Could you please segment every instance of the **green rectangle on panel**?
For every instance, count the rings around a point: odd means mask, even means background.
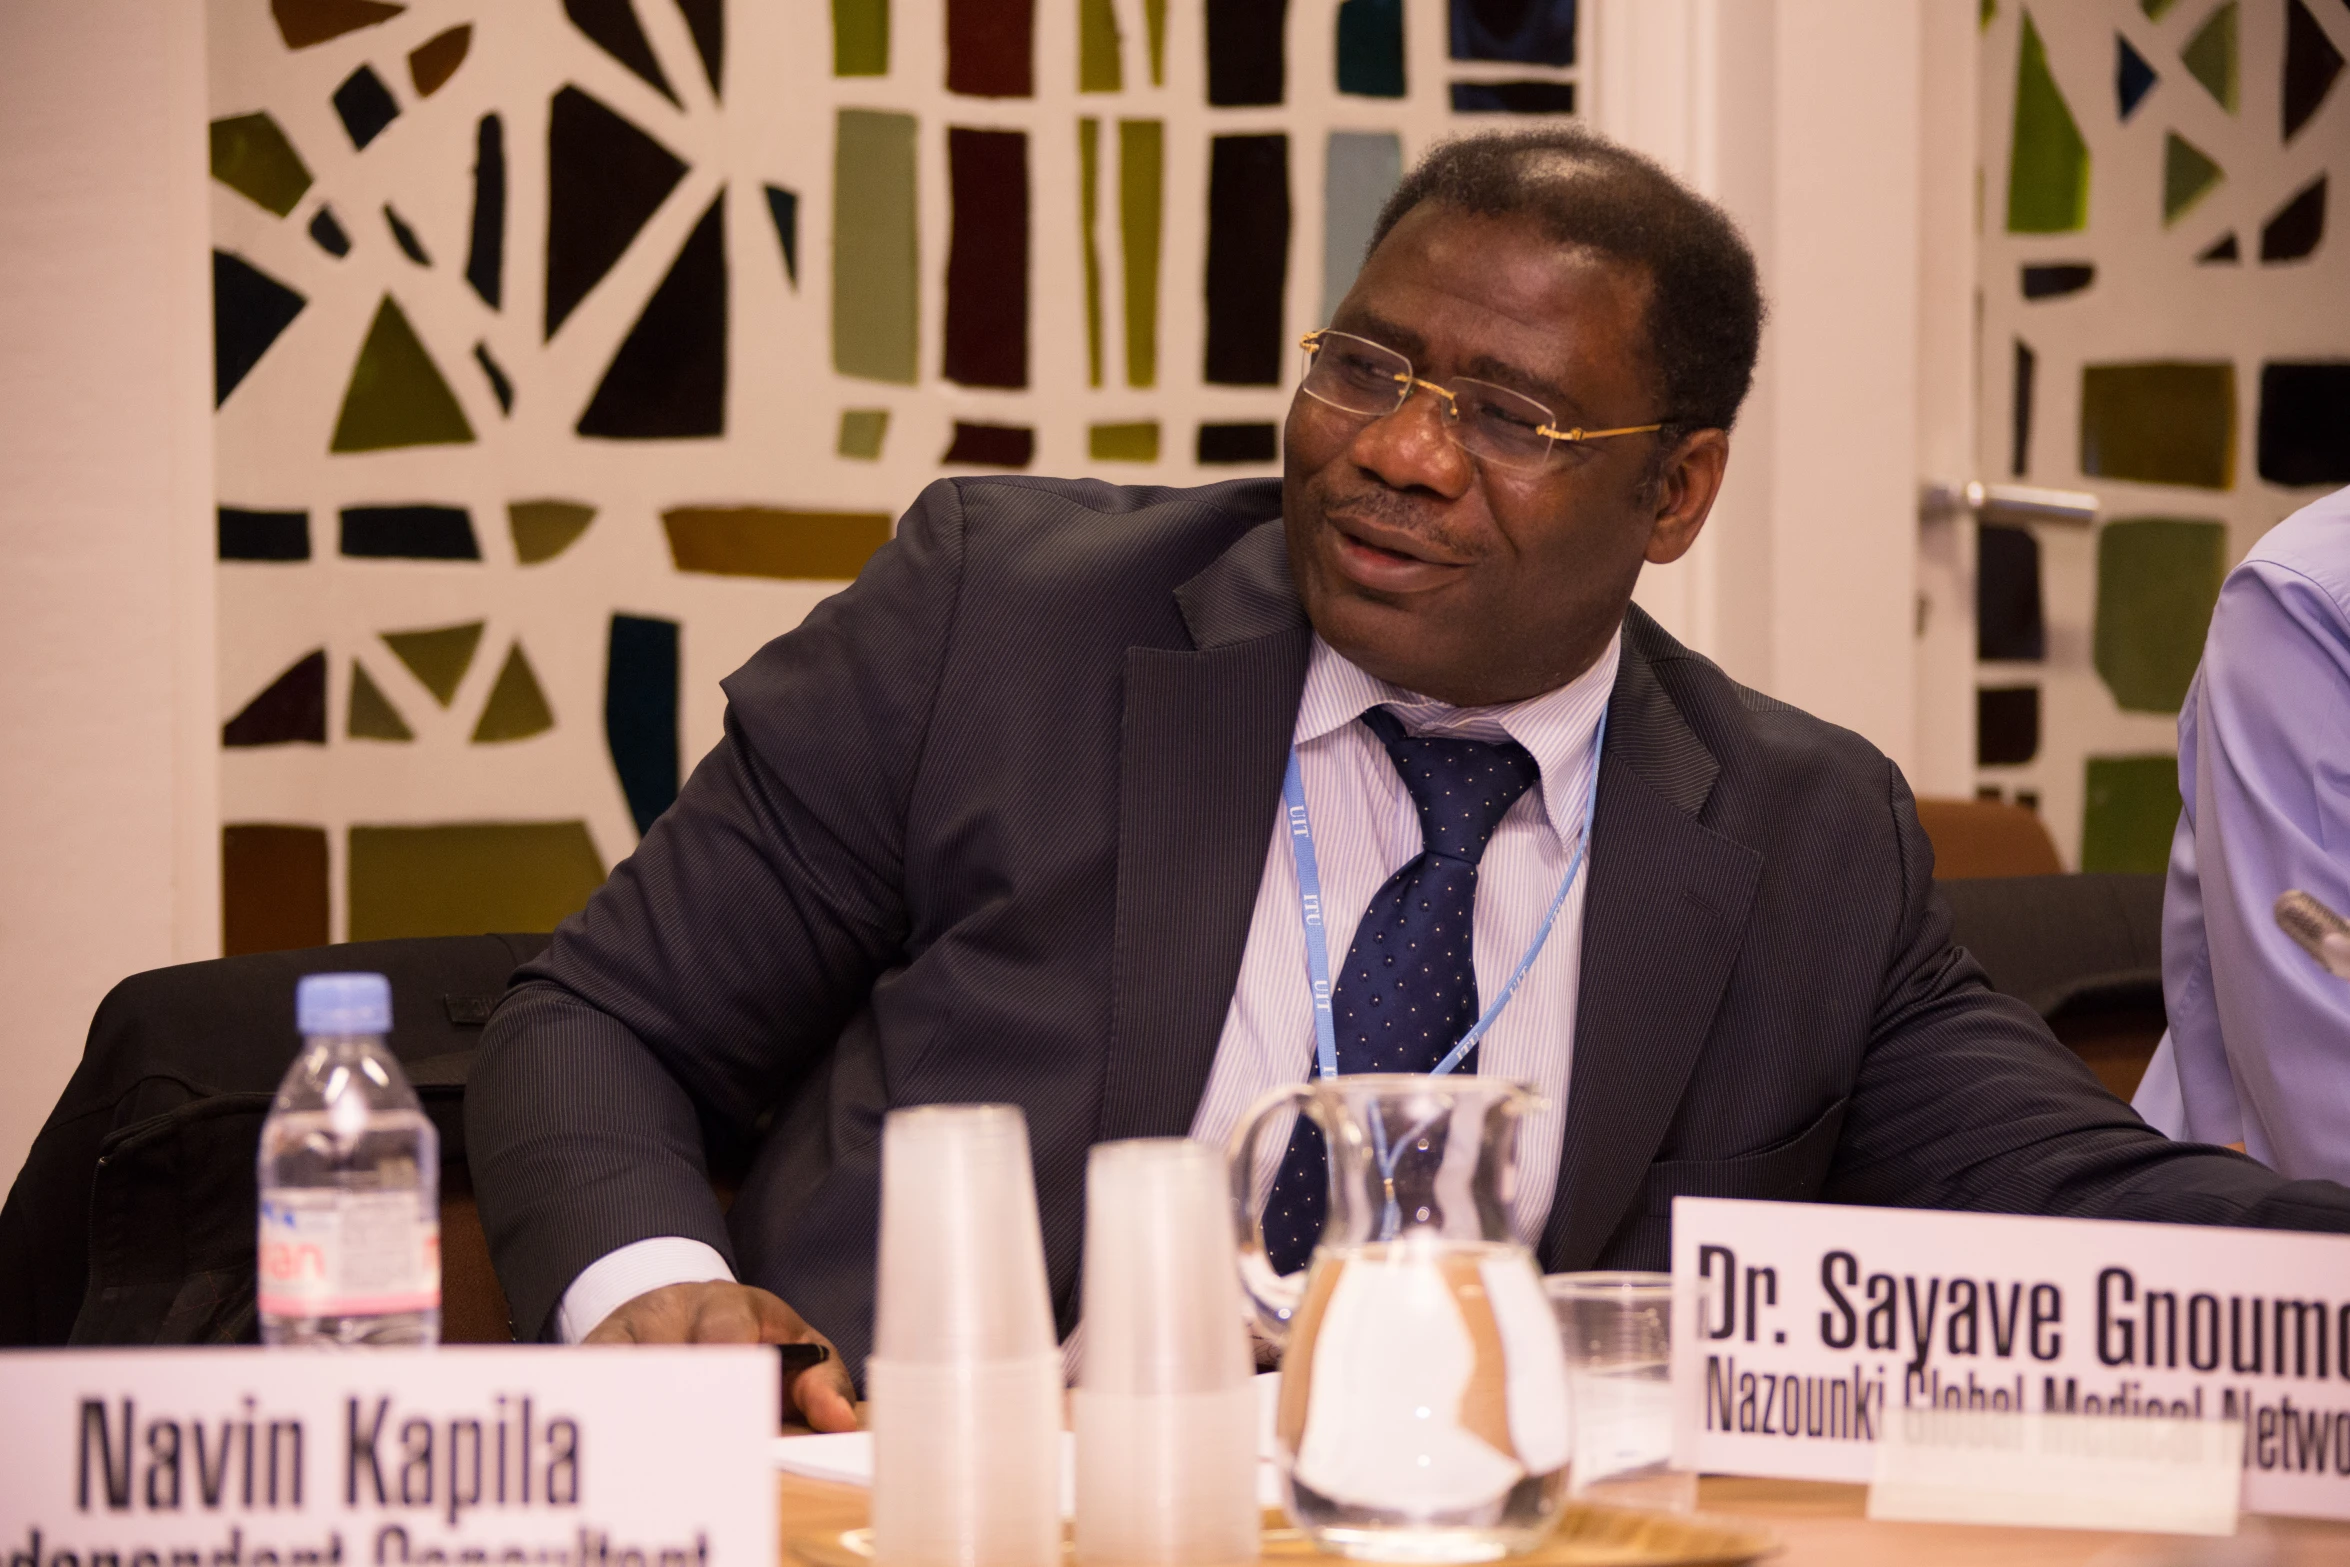
[[[1098,388],[1103,382],[1103,335],[1100,256],[1096,233],[1099,211],[1100,147],[1100,121],[1091,116],[1079,120],[1081,235],[1089,377],[1089,384]]]
[[[1156,385],[1157,333],[1164,155],[1164,123],[1156,120],[1121,120],[1120,125],[1120,222],[1124,283],[1126,376],[1129,386],[1148,387]]]
[[[2177,782],[2178,761],[2173,755],[2090,757],[2087,763],[2081,869],[2085,872],[2163,873],[2166,869],[2182,802]]]
[[[1089,427],[1089,456],[1095,460],[1120,461],[1148,463],[1158,461],[1160,445],[1160,425],[1155,421],[1097,424]]]
[[[2083,366],[2080,420],[2080,467],[2084,475],[2218,489],[2232,486],[2237,424],[2234,365],[2230,362],[2153,361]]]
[[[832,0],[834,39],[834,76],[839,77],[887,75],[890,35],[889,0]]]
[[[349,940],[362,940],[549,930],[580,908],[603,880],[606,872],[584,822],[497,822],[412,826],[353,826],[349,831]]]
[[[816,512],[763,507],[685,507],[661,514],[675,567],[684,572],[794,580],[853,581],[872,554],[891,538],[891,520],[887,513]]]
[[[918,378],[918,267],[915,156],[916,121],[912,115],[843,108],[837,117],[833,196],[833,363],[841,374],[910,385]]]
[[[2132,711],[2178,713],[2196,670],[2226,569],[2226,528],[2221,522],[2163,518],[2136,518],[2112,521],[2099,532],[2093,645],[2095,667],[2121,708]]]
[[[1080,32],[1079,41],[1079,90],[1083,92],[1116,92],[1122,89],[1121,43],[1113,0],[1078,0]]]
[[[877,460],[882,453],[890,412],[887,408],[872,409],[855,408],[842,410],[838,434],[837,451],[840,456],[864,460]]]

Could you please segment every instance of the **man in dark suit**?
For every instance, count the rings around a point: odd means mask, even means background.
[[[1281,794],[1292,755],[1312,809],[1337,976],[1337,1069],[1430,1069],[1474,1019],[1492,1023],[1465,1064],[1540,1082],[1562,1106],[1528,1137],[1527,1186],[1511,1218],[1548,1270],[1664,1266],[1677,1193],[2350,1229],[2350,1193],[2154,1135],[1950,943],[1927,846],[1899,771],[1861,739],[1736,685],[1629,605],[1638,570],[1688,550],[1719,487],[1761,323],[1751,258],[1726,219],[1650,165],[1577,131],[1440,148],[1396,193],[1359,280],[1311,355],[1286,431],[1285,480],[1177,492],[1019,478],[934,484],[858,580],[729,678],[727,732],[643,843],[508,996],[491,1022],[468,1100],[468,1148],[495,1254],[522,1334],[609,1339],[825,1339],[843,1353],[794,1390],[811,1421],[836,1427],[870,1341],[881,1116],[894,1105],[985,1100],[1020,1104],[1029,1122],[1050,1279],[1064,1332],[1076,1322],[1085,1150],[1110,1137],[1225,1134],[1255,1091],[1309,1075],[1317,1052]],[[1310,1239],[1319,1145],[1297,1137],[1274,1188],[1290,1262]],[[757,1146],[730,1212],[710,1192],[706,1138]],[[1389,938],[1475,961],[1393,965]],[[1414,1045],[1380,1031],[1406,1011],[1440,1020]]]

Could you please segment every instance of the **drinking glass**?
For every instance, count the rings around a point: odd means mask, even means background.
[[[1560,1329],[1573,1401],[1575,1446],[1570,1493],[1600,1504],[1688,1512],[1696,1507],[1696,1475],[1671,1468],[1673,1410],[1670,1377],[1672,1277],[1665,1273],[1619,1271],[1550,1275],[1543,1281]]]

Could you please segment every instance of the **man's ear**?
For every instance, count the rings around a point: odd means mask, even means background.
[[[1655,565],[1678,561],[1695,543],[1723,481],[1729,449],[1727,431],[1704,428],[1684,436],[1667,457],[1653,486],[1651,531],[1644,558]]]

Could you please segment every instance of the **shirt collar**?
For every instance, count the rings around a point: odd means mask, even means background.
[[[1620,657],[1621,627],[1592,666],[1570,683],[1538,696],[1514,703],[1474,708],[1455,707],[1409,691],[1366,673],[1316,635],[1292,741],[1302,749],[1346,726],[1371,707],[1385,705],[1395,710],[1410,732],[1490,740],[1513,739],[1533,755],[1541,772],[1543,806],[1557,833],[1569,838],[1580,832],[1580,797],[1574,787],[1614,683]]]

